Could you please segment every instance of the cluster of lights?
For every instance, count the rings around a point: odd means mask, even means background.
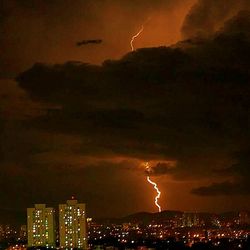
[[[189,247],[198,242],[206,243],[210,241],[212,245],[222,244],[221,238],[224,238],[223,243],[226,240],[233,242],[238,244],[238,248],[243,248],[247,238],[250,236],[250,231],[242,230],[231,230],[227,234],[224,230],[228,230],[219,228],[217,229],[205,230],[204,227],[194,227],[190,228],[188,227],[184,228],[182,227],[174,228],[168,226],[170,225],[163,223],[159,224],[155,223],[152,223],[146,226],[139,226],[138,224],[126,223],[122,225],[115,225],[115,224],[107,226],[95,224],[90,223],[89,238],[93,240],[97,240],[104,239],[109,236],[116,238],[119,243],[123,244],[130,243],[135,243],[139,241],[137,240],[142,238],[147,239],[156,239],[165,240],[166,244],[171,242],[167,238],[173,238],[178,241],[181,241]]]

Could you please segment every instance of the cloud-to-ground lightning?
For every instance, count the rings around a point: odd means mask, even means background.
[[[157,194],[155,197],[155,205],[157,206],[158,210],[158,212],[161,212],[161,207],[158,202],[158,200],[160,197],[161,193],[156,183],[151,180],[149,175],[147,175],[147,180],[152,186],[153,184],[154,189],[156,190]],[[131,50],[132,51],[134,51],[134,48],[133,43],[136,38],[143,32],[144,28],[144,24],[148,22],[150,19],[149,17],[148,20],[142,25],[140,30],[133,36],[132,37],[130,42]],[[151,169],[148,162],[145,163],[145,164],[147,172],[150,172]]]
[[[153,184],[154,189],[156,190],[157,194],[155,197],[155,204],[158,208],[158,212],[161,212],[161,207],[158,202],[158,200],[160,197],[161,193],[156,183],[151,180],[148,174],[147,176],[147,180],[152,186]],[[145,163],[146,169],[147,170],[145,171],[150,172],[151,169],[148,162]]]
[[[158,203],[158,199],[160,198],[161,193],[158,188],[156,183],[152,181],[151,181],[149,176],[147,176],[147,181],[154,186],[154,188],[157,192],[157,196],[155,198],[155,204],[158,208],[158,211],[161,212],[161,207]]]

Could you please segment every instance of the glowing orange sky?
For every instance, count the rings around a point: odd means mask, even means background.
[[[78,60],[93,63],[100,63],[107,59],[116,59],[127,53],[130,49],[130,39],[142,24],[146,20],[151,17],[145,28],[143,36],[135,42],[135,48],[144,47],[150,47],[164,45],[168,45],[176,42],[181,38],[180,29],[186,15],[195,0],[188,0],[184,1],[177,1],[173,4],[160,5],[155,7],[144,7],[143,5],[137,9],[138,13],[133,13],[133,7],[128,7],[121,2],[114,2],[110,4],[101,3],[88,5],[88,13],[90,17],[86,16],[86,6],[82,5],[72,4],[71,8],[68,7],[69,15],[63,14],[62,18],[57,20],[55,16],[61,9],[44,12],[41,10],[47,6],[41,4],[40,9],[22,8],[17,6],[12,8],[12,15],[8,17],[5,21],[3,29],[8,32],[3,41],[3,47],[6,51],[3,55],[4,63],[2,71],[15,73],[21,71],[29,67],[35,62],[57,63],[72,60]],[[104,40],[102,44],[77,47],[75,42],[85,39],[95,39],[95,38]]]
[[[28,190],[26,179],[39,180],[39,185],[33,183],[37,195],[34,199],[53,202],[55,197],[65,201],[76,189],[82,197],[88,197],[90,209],[94,215],[108,216],[111,214],[117,216],[144,210],[155,212],[156,208],[154,202],[155,190],[147,183],[145,169],[141,164],[146,161],[156,167],[159,162],[165,165],[166,173],[156,173],[151,177],[158,185],[161,191],[160,202],[162,209],[210,211],[223,211],[236,206],[241,209],[249,208],[249,201],[239,196],[210,196],[204,197],[190,193],[192,189],[210,185],[214,182],[240,180],[238,173],[224,177],[218,170],[224,170],[233,163],[231,153],[246,145],[249,140],[241,135],[240,126],[245,127],[238,121],[238,106],[233,101],[237,99],[244,106],[248,99],[240,98],[246,91],[230,89],[225,92],[226,86],[212,88],[204,79],[205,90],[195,84],[191,90],[188,84],[196,83],[196,70],[189,83],[184,79],[182,88],[171,79],[174,83],[169,89],[163,84],[154,83],[147,74],[142,76],[147,82],[149,88],[144,90],[140,82],[137,87],[136,77],[125,79],[124,84],[118,73],[114,78],[105,71],[117,73],[113,64],[90,71],[87,82],[95,87],[84,95],[89,86],[83,86],[73,77],[63,82],[65,89],[60,93],[61,79],[55,78],[59,87],[58,93],[46,92],[55,82],[54,78],[39,82],[47,63],[63,63],[70,61],[80,61],[99,65],[105,60],[119,59],[131,51],[130,44],[131,39],[144,24],[143,32],[134,41],[134,49],[172,45],[181,40],[181,28],[185,18],[196,0],[150,1],[63,1],[59,4],[49,3],[41,0],[32,5],[28,2],[12,1],[4,1],[6,14],[0,27],[5,35],[0,44],[4,51],[1,55],[0,71],[0,127],[4,131],[1,135],[0,156],[2,171],[9,177],[1,180],[4,188],[10,181],[16,185],[11,191],[4,193],[6,201],[12,196],[11,206],[24,207],[33,199],[33,190]],[[167,63],[168,55],[176,59],[176,66],[180,61],[185,73],[192,66],[196,69],[199,61],[190,66],[181,52],[155,49],[129,53],[131,62],[142,68],[135,55],[137,55],[147,62],[149,53],[159,52],[153,66],[161,68],[161,55]],[[35,62],[43,62],[43,70],[34,73],[22,86],[12,80],[3,78],[10,76],[15,76],[31,67]],[[226,126],[225,138],[217,131],[227,118],[231,123],[231,109],[235,112],[235,130]],[[85,39],[102,39],[103,43],[76,46],[77,42]],[[77,71],[81,79],[83,73],[78,71],[77,66],[64,64],[61,72],[68,74],[68,65]],[[135,118],[135,127],[121,124],[125,116],[132,124]],[[24,198],[15,199],[16,192],[24,188]],[[94,76],[100,72],[105,73],[104,80]],[[207,98],[204,104],[199,91]],[[204,57],[201,61],[209,56],[204,48]],[[165,81],[165,71],[159,80]],[[216,96],[217,104],[209,98]],[[52,73],[56,71],[52,66],[48,66]],[[79,93],[73,89],[76,85],[80,89]],[[208,116],[212,124],[206,124]],[[211,95],[206,96],[207,90],[211,91]],[[245,109],[240,109],[243,118]],[[117,116],[118,121],[112,120],[113,116]],[[173,73],[181,75],[182,71],[177,71]],[[112,211],[105,209],[111,205]],[[48,187],[45,191],[43,185]]]

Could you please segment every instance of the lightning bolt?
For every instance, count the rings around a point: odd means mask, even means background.
[[[132,51],[134,51],[134,48],[133,43],[136,38],[142,33],[144,29],[144,25],[145,25],[150,21],[151,17],[147,18],[147,19],[143,24],[141,27],[141,29],[133,36],[132,37],[130,42],[131,50]]]
[[[144,25],[142,25],[141,29],[137,32],[139,33],[136,33],[131,39],[130,43],[131,49],[131,51],[134,51],[134,48],[133,43],[136,38],[142,33],[144,29]]]
[[[156,183],[152,181],[151,181],[149,176],[147,176],[147,181],[154,186],[154,188],[157,192],[157,196],[155,198],[155,204],[158,208],[158,212],[161,212],[161,207],[158,203],[158,199],[160,198],[161,193],[158,188]]]
[[[155,204],[158,208],[158,212],[161,212],[161,207],[158,202],[158,200],[160,197],[161,193],[156,183],[151,180],[148,174],[147,176],[147,180],[152,186],[153,184],[154,189],[156,190],[157,194],[155,197]],[[148,162],[145,163],[146,169],[149,173],[151,170],[151,169]]]

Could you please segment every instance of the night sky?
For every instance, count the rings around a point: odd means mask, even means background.
[[[73,0],[1,0],[0,7],[0,188],[1,209],[23,210],[35,203],[45,203],[55,207],[73,195],[86,204],[89,216],[108,217],[122,216],[139,211],[157,212],[154,202],[155,191],[146,180],[145,162],[149,162],[151,179],[157,182],[162,194],[160,201],[163,210],[205,211],[214,212],[250,209],[250,108],[250,0]],[[138,32],[144,23],[144,29],[134,42],[135,51],[131,52],[130,38]]]

